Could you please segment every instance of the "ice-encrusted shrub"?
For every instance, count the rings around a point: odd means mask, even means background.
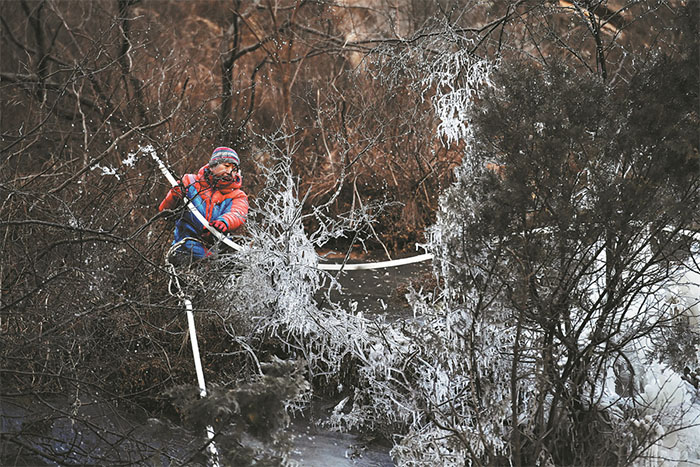
[[[265,190],[257,194],[247,226],[247,235],[243,249],[222,259],[224,267],[228,264],[232,273],[227,276],[219,291],[219,312],[229,324],[228,332],[239,343],[246,342],[252,356],[256,354],[252,347],[264,344],[268,350],[277,349],[306,362],[308,374],[311,378],[324,378],[329,381],[337,378],[342,364],[358,349],[363,349],[369,339],[368,323],[360,313],[354,314],[340,308],[330,297],[330,289],[339,286],[332,275],[318,268],[319,260],[316,250],[331,238],[345,235],[347,231],[356,231],[373,218],[366,206],[352,215],[333,221],[319,212],[310,213],[319,217],[319,229],[309,235],[304,231],[301,204],[295,179],[291,171],[291,157],[286,154],[276,158],[273,166],[265,168],[267,184]]]
[[[445,138],[447,144],[471,140],[472,130],[468,122],[470,113],[479,89],[491,85],[490,76],[494,65],[491,61],[475,57],[468,48],[463,45],[455,50],[454,43],[448,45],[440,44],[443,51],[431,63],[430,68],[422,81],[425,87],[434,89],[432,100],[435,112],[440,119],[440,123],[437,129],[439,135]]]

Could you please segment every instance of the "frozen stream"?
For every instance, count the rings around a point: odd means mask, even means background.
[[[368,443],[352,435],[339,433],[322,429],[302,419],[292,425],[296,437],[294,442],[295,446],[292,457],[300,466],[323,467],[343,467],[347,466],[386,467],[394,465],[388,452],[390,446]]]

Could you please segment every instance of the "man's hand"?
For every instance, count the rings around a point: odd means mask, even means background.
[[[186,188],[181,179],[177,185],[171,188],[168,192],[166,196],[161,203],[159,207],[159,211],[174,209],[179,205],[182,200],[184,195],[186,192]]]
[[[214,228],[223,234],[224,233],[228,232],[228,227],[225,222],[224,222],[220,220],[216,220],[211,222],[210,221],[210,226]],[[202,238],[205,239],[209,239],[212,235],[211,231],[205,228],[202,234]]]
[[[228,227],[226,223],[220,220],[216,220],[210,223],[210,225],[222,233],[226,233],[228,231]]]

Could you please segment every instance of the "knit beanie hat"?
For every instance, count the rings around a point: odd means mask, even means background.
[[[213,152],[211,158],[209,162],[209,166],[212,167],[218,164],[227,162],[237,164],[235,165],[240,165],[240,160],[238,154],[232,149],[228,147],[217,147]]]

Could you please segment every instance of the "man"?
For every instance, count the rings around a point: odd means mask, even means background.
[[[202,167],[197,174],[187,174],[182,177],[181,184],[171,189],[159,206],[159,211],[176,208],[182,201],[184,195],[208,221],[212,227],[223,233],[233,231],[245,223],[249,205],[246,193],[241,190],[242,178],[239,167],[240,161],[237,152],[228,147],[217,147],[213,152],[208,164]],[[211,240],[211,234],[187,208],[175,223],[173,245],[180,244],[171,260],[176,264],[180,264],[212,255],[203,240]]]

